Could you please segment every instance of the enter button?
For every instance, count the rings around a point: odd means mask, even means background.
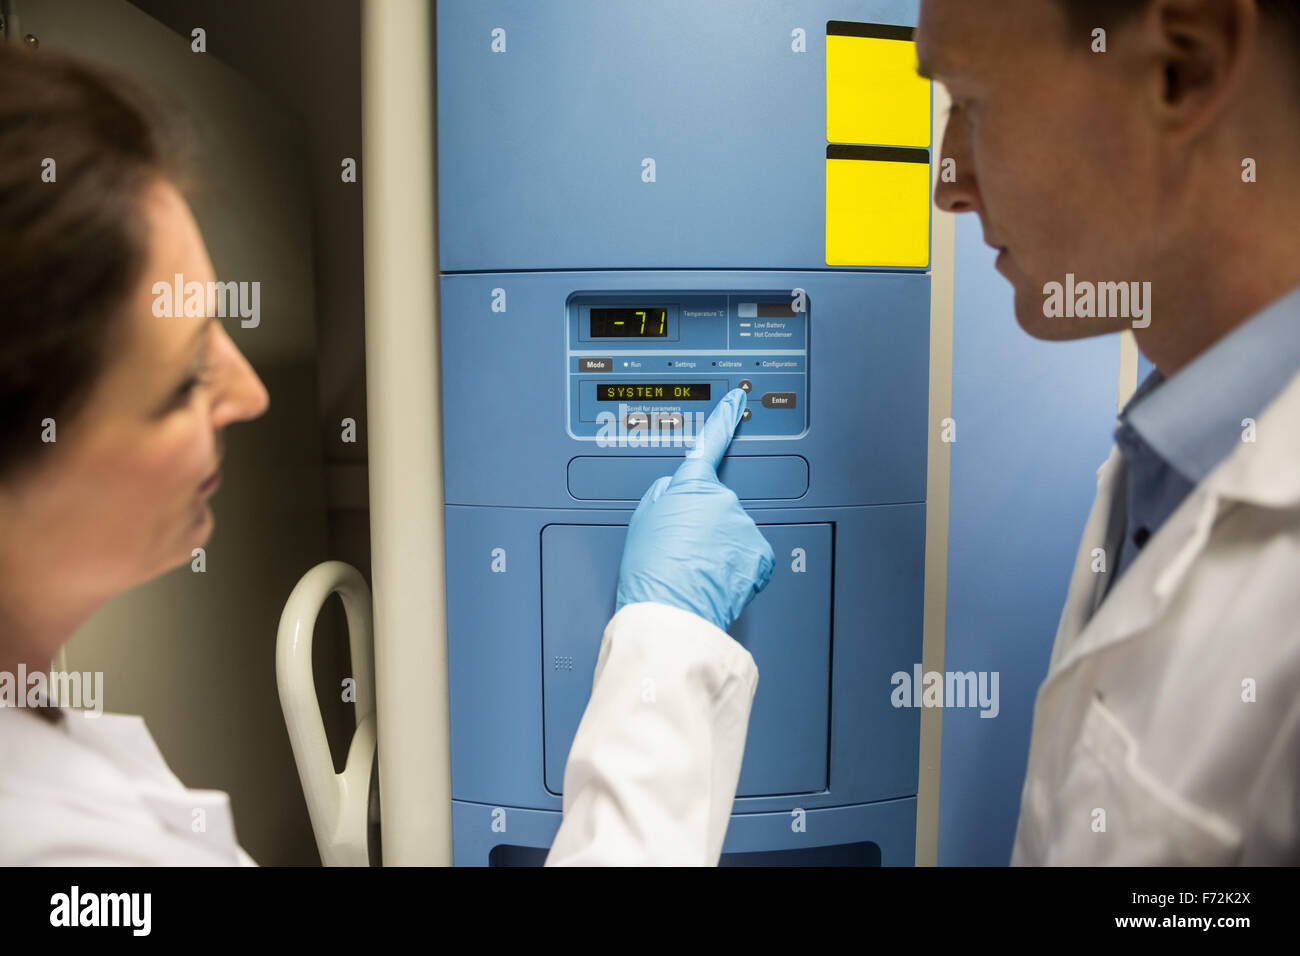
[[[796,393],[767,393],[762,396],[762,406],[769,408],[788,408],[792,409],[796,407]]]

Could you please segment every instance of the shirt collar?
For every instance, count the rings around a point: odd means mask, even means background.
[[[1190,482],[1199,483],[1241,442],[1244,418],[1257,418],[1300,369],[1300,287],[1296,288],[1233,330],[1169,379],[1154,369],[1121,412],[1120,419]]]

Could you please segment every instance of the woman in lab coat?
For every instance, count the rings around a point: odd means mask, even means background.
[[[268,392],[218,322],[172,309],[174,317],[158,317],[155,280],[170,288],[177,274],[206,288],[214,273],[194,219],[176,187],[178,147],[136,90],[120,80],[46,52],[26,53],[0,42],[0,693],[0,864],[250,864],[238,845],[225,793],[187,790],[168,769],[141,718],[42,707],[41,674],[84,619],[112,597],[185,562],[213,531],[211,497],[219,484],[223,429],[265,411]]]

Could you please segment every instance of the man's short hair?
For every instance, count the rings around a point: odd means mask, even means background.
[[[1065,9],[1071,34],[1089,38],[1092,30],[1100,27],[1110,32],[1124,25],[1147,8],[1152,0],[1060,0]],[[1285,31],[1290,39],[1294,58],[1300,70],[1300,0],[1256,0],[1262,18],[1269,21],[1276,27]]]

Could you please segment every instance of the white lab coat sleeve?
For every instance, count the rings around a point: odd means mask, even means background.
[[[569,753],[564,779],[563,820],[546,861],[548,865],[718,865],[737,787],[758,671],[750,653],[726,633],[693,613],[659,604],[639,603],[623,607],[606,626],[596,665],[592,694]]]

